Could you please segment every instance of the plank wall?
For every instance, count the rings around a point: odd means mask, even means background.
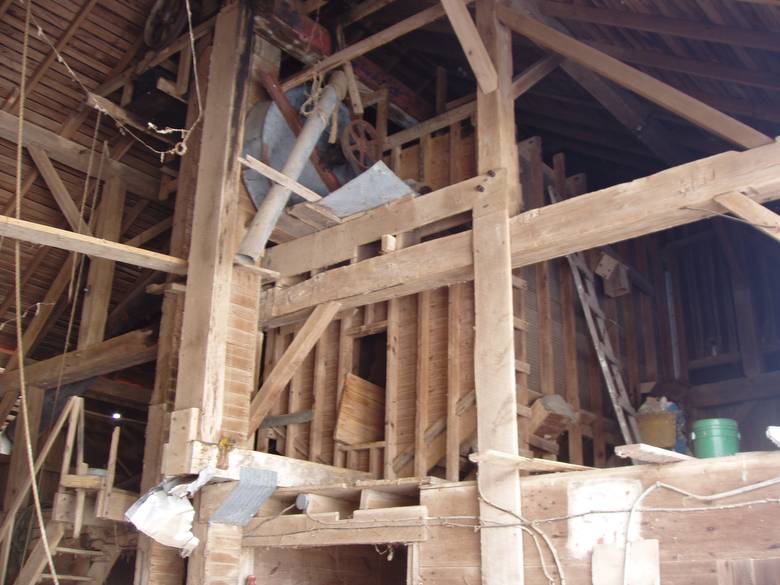
[[[472,446],[476,424],[473,402],[473,285],[468,283],[408,296],[346,312],[332,324],[285,391],[272,414],[286,414],[314,408],[314,421],[260,432],[259,450],[273,449],[288,456],[370,471],[384,477],[430,474],[459,479],[452,469],[446,474],[445,463],[448,421],[457,420],[458,443],[465,455]],[[591,354],[590,340],[576,296],[570,297],[577,310],[572,313],[563,310],[561,281],[571,278],[565,258],[549,262],[544,273],[534,266],[516,271],[516,322],[525,320],[527,332],[518,331],[517,342],[519,403],[528,406],[542,394],[559,393],[581,411],[578,432],[567,447],[565,434],[560,446],[547,444],[547,452],[521,432],[521,447],[539,454],[604,466],[610,452],[607,445],[623,444],[611,415],[597,362]],[[387,333],[386,427],[385,442],[350,448],[333,444],[333,433],[341,385],[347,372],[358,373],[362,337],[378,333]],[[394,149],[387,160],[402,179],[414,179],[436,189],[474,175],[474,139],[471,130],[458,124],[433,136],[424,136],[409,146]],[[656,345],[656,338],[638,323],[653,316],[654,306],[641,310],[650,297],[636,292],[605,301],[605,310],[612,317],[615,341],[625,361],[627,379],[634,390],[655,370],[655,354],[644,349]],[[299,324],[268,330],[264,352],[265,372],[280,358]],[[460,332],[455,353],[460,366],[449,372],[448,348],[455,328]],[[566,346],[563,315],[574,314],[574,341]],[[437,229],[423,230],[397,239],[409,245]],[[455,287],[461,287],[461,306],[455,315],[449,314]],[[577,364],[573,389],[567,377],[567,363]],[[376,245],[356,252],[356,261],[367,253],[376,255]],[[451,402],[454,409],[448,416],[449,387],[456,395]],[[539,138],[536,142],[537,165],[542,165]],[[538,286],[540,275],[545,274],[546,286],[542,289]],[[625,248],[634,262],[634,243]],[[527,362],[528,375],[524,375],[522,362]],[[391,453],[392,463],[385,460],[385,452]],[[520,410],[528,417],[528,408]]]
[[[642,490],[659,481],[702,495],[730,490],[776,477],[780,471],[780,453],[756,453],[715,460],[702,460],[666,465],[643,465],[588,472],[557,473],[520,478],[523,495],[523,517],[529,521],[563,518],[575,511],[575,497],[591,487],[590,509],[627,511]],[[660,583],[672,585],[701,585],[715,583],[718,563],[727,559],[750,558],[757,559],[778,558],[777,539],[772,527],[780,517],[779,507],[771,503],[727,510],[686,512],[641,512],[634,517],[632,539],[658,539],[660,551]],[[580,519],[543,522],[536,525],[550,540],[560,558],[566,582],[575,585],[589,585],[594,582],[591,575],[591,550],[596,542],[623,546],[627,513],[590,515],[588,523]],[[481,577],[479,533],[470,528],[430,527],[429,540],[421,544],[419,578],[428,585],[450,585],[479,582]],[[472,481],[432,486],[421,491],[421,503],[428,507],[430,517],[458,516],[457,524],[473,523],[464,517],[478,515],[476,488]],[[542,585],[550,582],[543,574],[539,552],[527,534],[524,539],[525,581],[528,585]],[[657,490],[642,502],[642,506],[672,508],[699,507],[696,501],[669,491]],[[776,485],[718,502],[727,504],[779,497],[780,488]],[[556,578],[555,565],[547,547],[541,542],[546,570]],[[611,494],[616,487],[632,495],[618,504]],[[746,534],[745,525],[753,528]]]

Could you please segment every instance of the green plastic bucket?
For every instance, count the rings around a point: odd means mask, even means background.
[[[738,451],[740,436],[736,420],[724,418],[701,419],[694,422],[691,435],[694,445],[695,456],[699,458],[708,458],[735,455]]]

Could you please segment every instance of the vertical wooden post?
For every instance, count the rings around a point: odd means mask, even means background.
[[[82,349],[104,340],[105,330],[111,294],[115,265],[113,261],[96,258],[91,258],[80,324],[77,348]],[[125,201],[126,187],[124,180],[120,177],[111,177],[106,182],[102,200],[97,209],[97,221],[94,231],[94,236],[113,241],[118,241],[121,235],[122,215]]]
[[[446,478],[451,481],[458,481],[460,469],[460,438],[459,419],[457,406],[461,395],[461,365],[460,358],[463,339],[461,323],[464,284],[456,284],[449,287],[448,320],[448,334],[447,355],[448,359],[447,380],[447,417],[446,440]]]
[[[418,341],[417,364],[417,394],[415,416],[415,445],[414,464],[415,476],[422,477],[427,475],[428,463],[436,463],[427,461],[427,443],[425,439],[425,433],[428,423],[428,410],[430,383],[430,334],[431,290],[421,292],[418,296]]]
[[[239,165],[238,160],[243,132],[243,105],[250,53],[248,13],[245,3],[239,2],[224,7],[216,19],[209,73],[209,86],[213,89],[207,94],[204,112],[200,160],[197,177],[188,272],[177,383],[176,409],[200,408],[199,439],[213,443],[219,442],[223,416],[223,397],[225,389],[225,371],[234,256],[236,247],[234,231],[237,225],[239,194]]]
[[[519,172],[515,138],[514,104],[511,94],[512,59],[510,33],[496,18],[496,0],[477,0],[477,26],[498,73],[498,88],[487,95],[477,88],[477,166],[480,174],[501,166],[507,170],[508,188],[500,196],[479,201],[473,211],[473,235],[475,306],[475,382],[478,444],[480,450],[494,449],[513,455],[518,454],[518,433],[513,316],[513,292],[508,217],[520,208]],[[486,585],[522,585],[524,581],[522,532],[516,525],[480,532],[482,581]],[[516,523],[514,515],[521,513],[520,474],[481,462],[477,480],[480,493],[480,515],[483,522]]]

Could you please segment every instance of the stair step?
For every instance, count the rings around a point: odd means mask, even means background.
[[[81,556],[85,556],[100,557],[104,556],[104,552],[97,550],[84,549],[61,546],[56,548],[56,552],[64,554],[69,554]]]
[[[58,574],[57,579],[61,582],[69,581],[72,582],[91,582],[94,580],[90,577],[75,575],[68,575]],[[40,578],[40,580],[53,580],[52,574],[48,573],[43,573]]]

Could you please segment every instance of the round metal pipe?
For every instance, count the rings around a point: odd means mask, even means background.
[[[347,91],[347,77],[342,71],[337,71],[331,76],[328,84],[323,90],[315,108],[306,121],[281,171],[285,175],[294,180],[299,178],[322,133],[327,126],[334,111],[344,99]],[[243,264],[254,265],[261,256],[273,230],[288,201],[291,191],[277,183],[273,185],[261,203],[243,239],[236,255],[236,262]]]

